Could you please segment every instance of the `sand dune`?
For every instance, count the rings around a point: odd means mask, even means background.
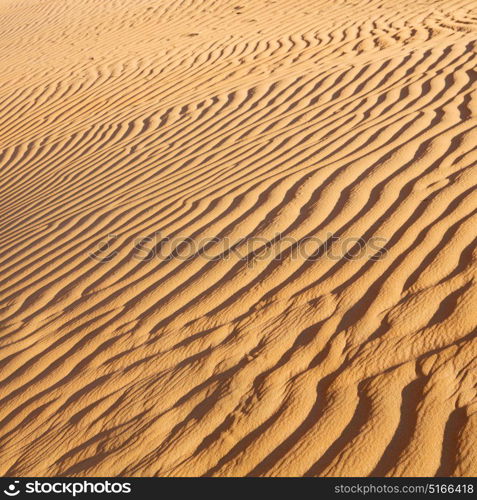
[[[322,476],[476,475],[477,261],[477,10],[475,0],[236,0],[0,0],[0,471],[1,475]]]

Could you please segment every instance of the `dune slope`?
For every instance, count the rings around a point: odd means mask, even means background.
[[[474,0],[80,0],[0,0],[0,474],[5,475],[337,476],[476,475],[477,261],[477,8]]]

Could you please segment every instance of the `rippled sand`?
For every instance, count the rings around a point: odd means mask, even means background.
[[[477,339],[476,246],[477,226],[477,7],[474,0],[13,0],[0,0],[0,471],[2,475],[262,476],[477,475]]]

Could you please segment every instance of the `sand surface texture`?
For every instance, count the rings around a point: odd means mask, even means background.
[[[477,3],[469,0],[0,0],[0,473],[4,475],[241,475],[391,475],[476,475],[477,471],[476,327],[477,126]]]

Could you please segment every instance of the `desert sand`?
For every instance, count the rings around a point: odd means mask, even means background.
[[[0,0],[0,474],[14,476],[468,476],[477,474],[477,359],[476,229],[477,225],[477,3],[469,0]]]

